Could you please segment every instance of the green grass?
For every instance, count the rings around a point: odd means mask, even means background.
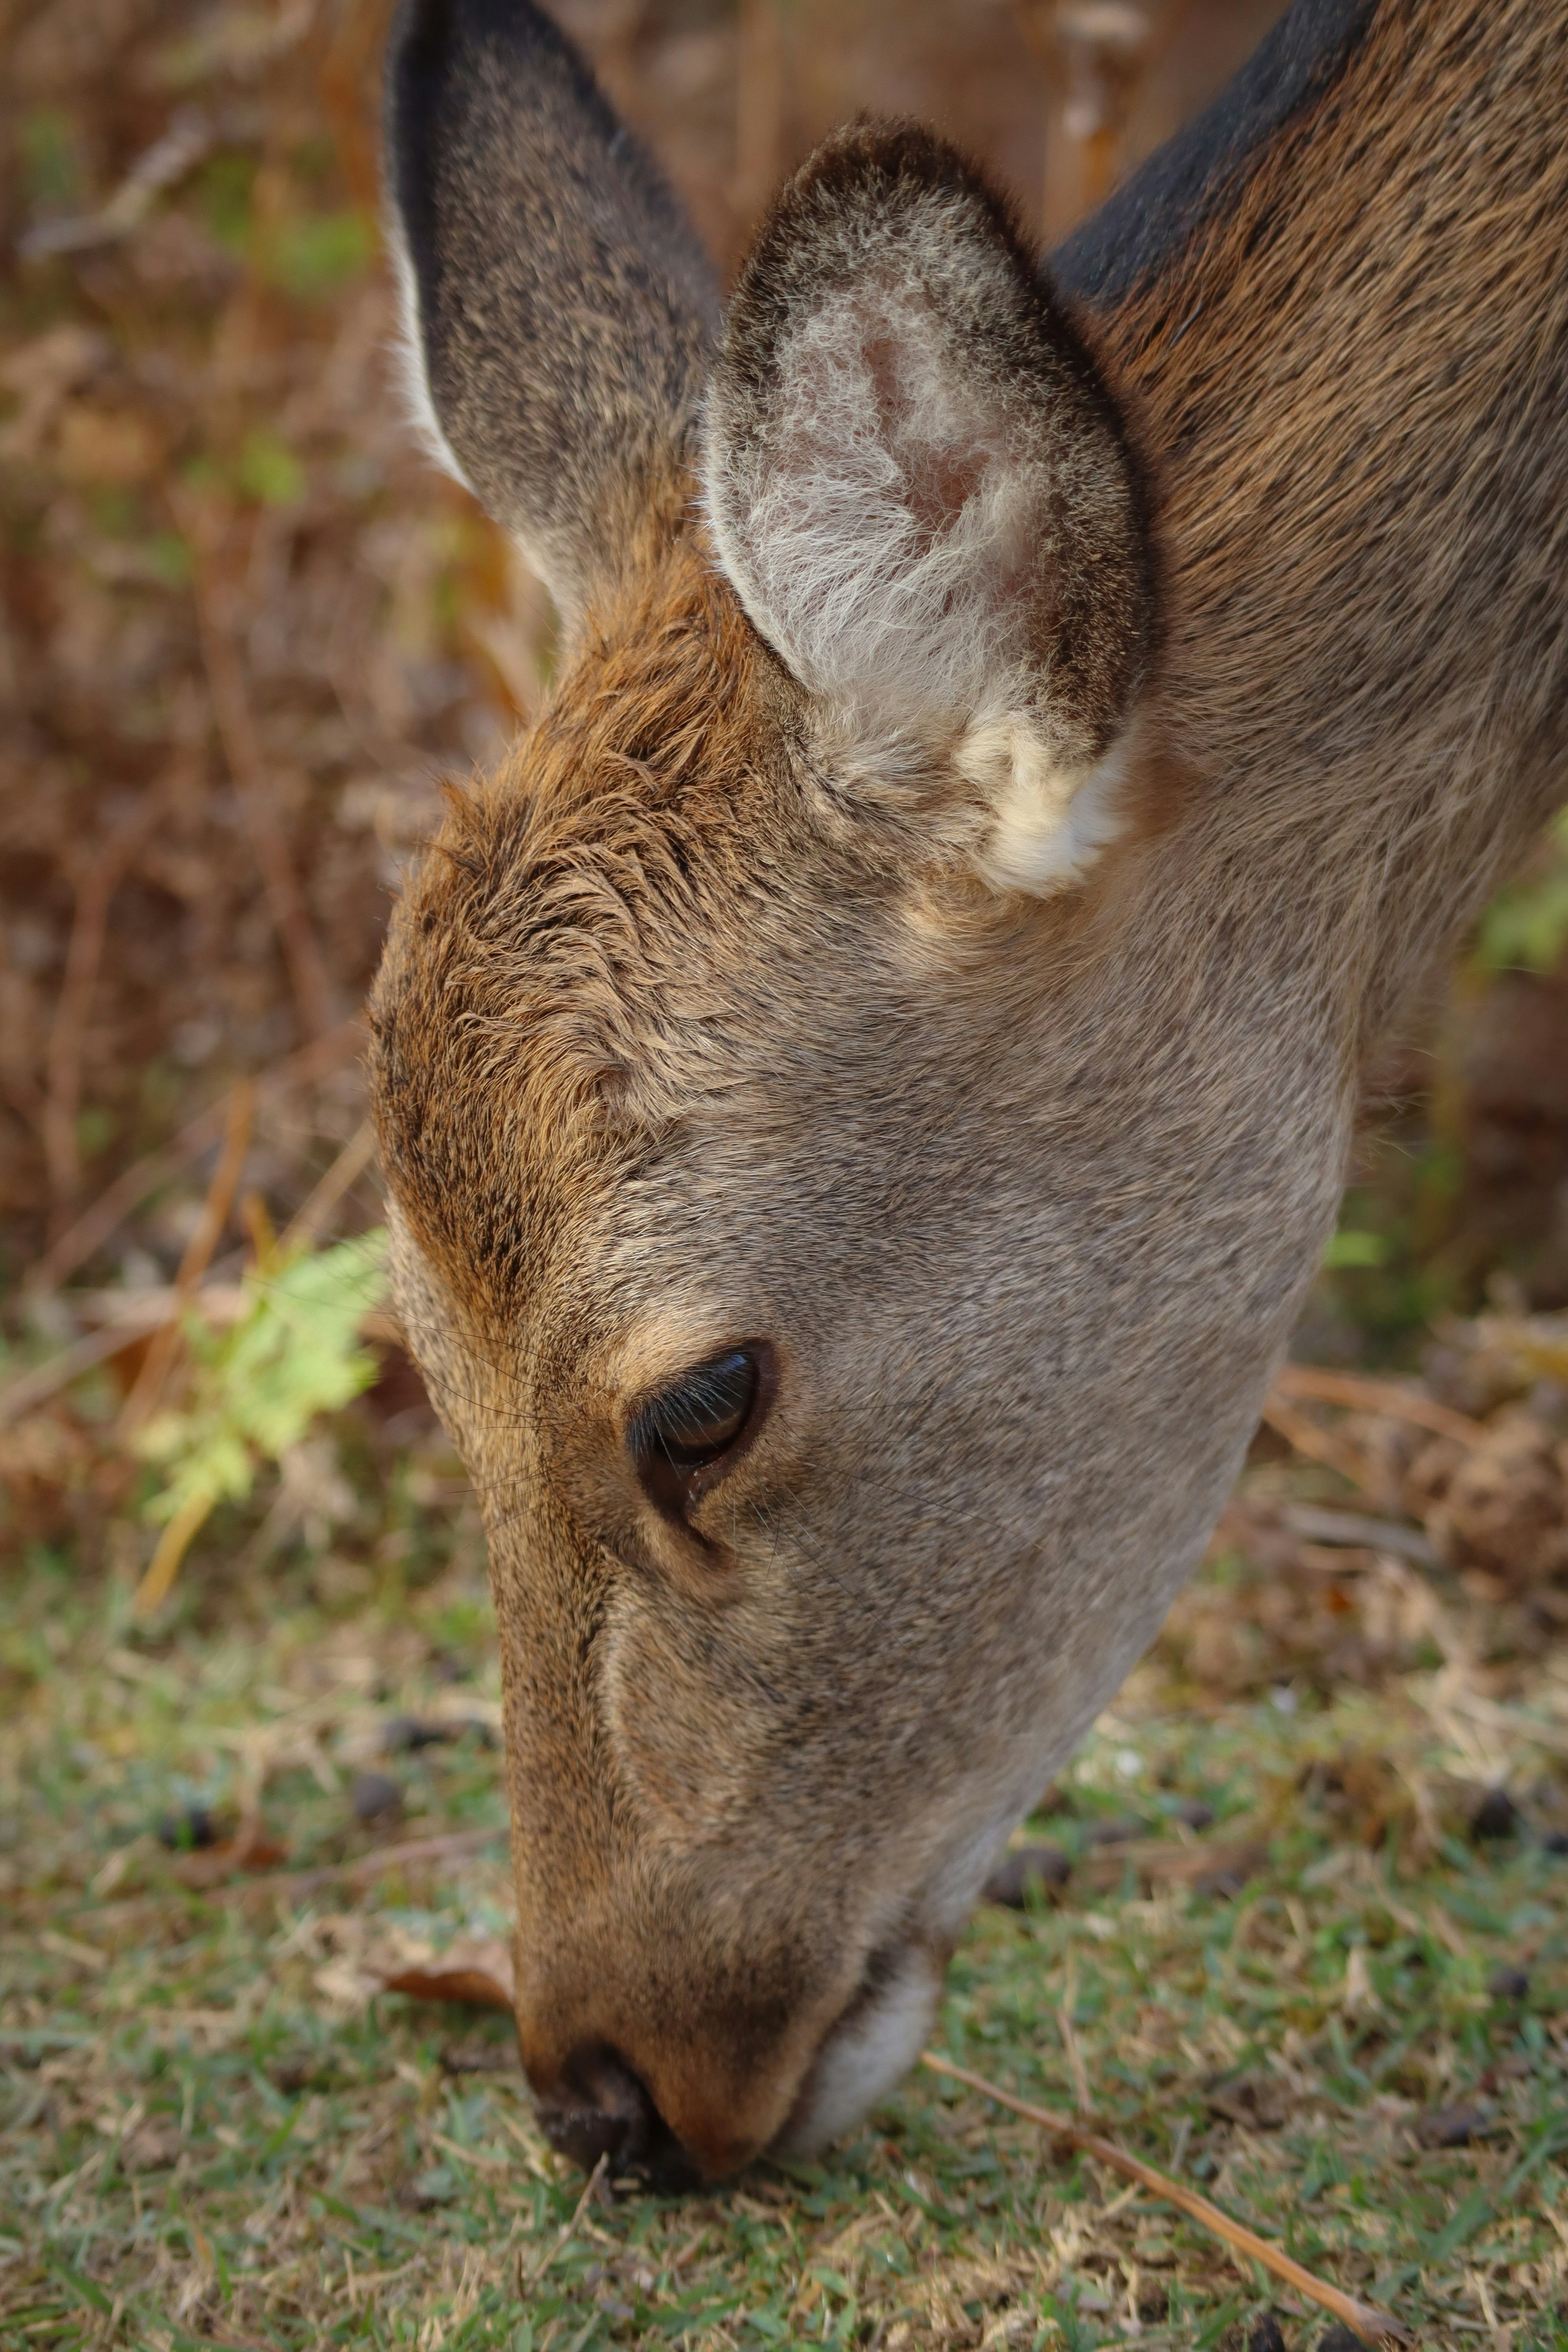
[[[243,1529],[215,1533],[151,1633],[131,1628],[131,1568],[94,1580],[42,1553],[9,1586],[0,1649],[0,2344],[12,2347],[374,2345],[573,2352],[616,2345],[1230,2346],[1270,2306],[1292,2347],[1315,2345],[1326,2323],[1166,2208],[1082,2159],[1063,2165],[1031,2126],[922,2074],[819,2166],[763,2166],[725,2189],[683,2201],[633,2196],[574,2215],[583,2185],[540,2139],[503,2021],[374,1991],[375,1953],[504,1928],[509,1907],[493,1654],[477,1539],[465,1519],[442,1564],[438,1482],[384,1502],[390,1527],[363,1558],[296,1556],[263,1572],[223,1564]],[[1065,1901],[1026,1916],[982,1911],[953,1964],[938,2040],[955,2059],[1049,2105],[1073,2104],[1072,2041],[1105,2126],[1345,2288],[1394,2307],[1426,2346],[1568,2347],[1568,1861],[1529,1835],[1477,1843],[1463,1828],[1472,1784],[1507,1769],[1540,1823],[1561,1817],[1563,1690],[1549,1664],[1487,1668],[1505,1704],[1434,1671],[1418,1627],[1383,1678],[1348,1685],[1304,1668],[1301,1624],[1271,1619],[1268,1583],[1233,1553],[1221,1559],[1074,1765],[1035,1829],[1080,1857]],[[250,1806],[286,1851],[268,1874],[193,1893],[153,1832],[161,1814],[195,1802],[225,1823]],[[1230,1901],[1149,1879],[1148,1855],[1180,1847],[1182,1801],[1213,1808],[1205,1842],[1257,1839],[1268,1857]],[[444,1864],[376,1868],[377,1836],[353,1821],[351,1777],[370,1763],[400,1781],[404,1813],[379,1843],[489,1826],[494,1839]],[[1201,1628],[1215,1614],[1258,1633],[1242,1687],[1225,1696],[1194,1678]],[[1425,2151],[1411,2128],[1426,2109],[1483,2100],[1485,2128],[1470,2146]],[[388,1717],[439,1710],[479,1727],[416,1752],[380,1754]],[[1134,1812],[1147,1827],[1133,1861],[1093,1839],[1096,1822]],[[1503,1639],[1451,1591],[1445,1604],[1485,1656]],[[1529,1970],[1522,2000],[1488,1990],[1504,1965]],[[1352,1615],[1373,1612],[1375,1578],[1346,1579]],[[359,1880],[276,1877],[362,1860]]]

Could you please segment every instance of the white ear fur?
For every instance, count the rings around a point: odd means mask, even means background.
[[[971,859],[983,879],[996,888],[1043,896],[1082,880],[1103,851],[1122,831],[1126,819],[1123,793],[1136,727],[1136,719],[1100,759],[1085,769],[1054,764],[1030,723],[1011,716],[973,726],[959,742],[953,760],[958,773],[979,788],[994,812],[990,826],[974,844]]]
[[[1045,304],[1025,262],[963,167],[923,141],[908,168],[905,133],[868,130],[826,150],[821,193],[806,170],[763,235],[739,289],[707,409],[702,474],[707,513],[721,564],[750,617],[814,699],[835,769],[885,773],[897,744],[919,744],[977,793],[986,812],[968,840],[970,859],[992,887],[1045,892],[1079,878],[1118,829],[1124,724],[1138,677],[1110,689],[1080,659],[1097,597],[1113,613],[1104,637],[1139,635],[1127,672],[1141,674],[1142,578],[1127,556],[1138,532],[1128,457],[1104,394],[1084,392],[1090,365]]]
[[[472,495],[477,496],[439,422],[429,387],[417,280],[402,225],[395,206],[384,207],[384,241],[393,266],[398,297],[398,329],[393,352],[407,423],[416,440],[437,467]]]
[[[975,709],[998,666],[1024,653],[1009,625],[1005,583],[1030,565],[1046,483],[1040,468],[1009,461],[1005,418],[955,379],[936,323],[916,290],[875,284],[841,289],[807,313],[776,352],[775,438],[742,457],[730,451],[723,490],[712,467],[709,504],[720,552],[752,617],[812,692],[885,705],[889,715]],[[964,493],[955,504],[948,485],[960,478]]]

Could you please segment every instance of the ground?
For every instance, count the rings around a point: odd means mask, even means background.
[[[89,1580],[42,1546],[14,1589],[3,1639],[0,2258],[0,2339],[8,2347],[384,2344],[586,2352],[596,2345],[1227,2345],[1271,2309],[1292,2349],[1318,2343],[1326,2321],[1178,2215],[977,2096],[919,2074],[820,2165],[766,2166],[696,2200],[594,2199],[538,2135],[504,2017],[381,1990],[400,1965],[505,1931],[509,1916],[495,1657],[478,1533],[437,1439],[426,1433],[334,1535],[258,1559],[254,1520],[220,1523],[151,1626],[132,1619],[129,1574]],[[1568,2345],[1568,1661],[1531,1654],[1530,1610],[1484,1574],[1307,1542],[1308,1567],[1279,1575],[1288,1517],[1343,1507],[1342,1481],[1284,1457],[1258,1461],[1200,1581],[1027,1831],[1074,1863],[1067,1886],[1023,1913],[983,1906],[952,1967],[936,2048],[1058,2110],[1086,2103],[1124,2145],[1184,2178],[1331,2282],[1395,2310],[1425,2347]]]

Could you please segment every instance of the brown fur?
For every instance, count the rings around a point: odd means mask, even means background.
[[[375,1075],[408,1328],[481,1495],[491,1533],[518,1879],[519,2025],[531,2077],[547,2100],[582,2078],[584,2052],[614,2050],[708,2171],[837,2113],[831,2078],[889,1982],[933,1979],[994,1849],[1149,1639],[1222,1505],[1332,1219],[1365,1057],[1411,982],[1520,856],[1562,789],[1568,365],[1568,19],[1554,0],[1388,0],[1341,85],[1282,135],[1239,199],[1157,286],[1093,331],[1160,480],[1166,605],[1162,670],[1142,701],[1135,788],[1161,821],[1130,830],[1079,892],[1035,900],[985,894],[943,846],[955,782],[936,767],[851,800],[813,761],[803,692],[747,626],[672,475],[616,587],[588,606],[578,655],[532,736],[450,815],[400,908],[375,1002]],[[754,1335],[777,1348],[780,1402],[751,1453],[680,1528],[648,1507],[623,1439],[637,1402],[686,1366]]]

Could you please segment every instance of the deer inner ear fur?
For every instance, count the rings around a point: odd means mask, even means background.
[[[1045,891],[1077,877],[1113,831],[1121,745],[1148,666],[1152,628],[1152,561],[1142,479],[1116,407],[1085,348],[1043,284],[1003,205],[953,151],[918,127],[860,124],[827,142],[783,192],[750,254],[731,307],[706,405],[703,467],[705,499],[721,563],[754,624],[808,692],[826,738],[884,775],[896,744],[937,756],[976,793],[986,818],[970,846],[976,865],[996,887]]]

